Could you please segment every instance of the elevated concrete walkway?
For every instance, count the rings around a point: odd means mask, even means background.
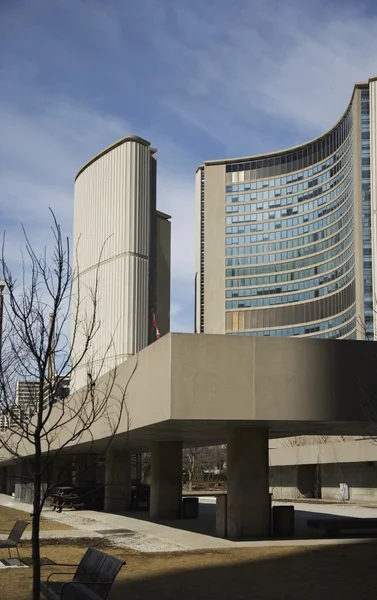
[[[363,435],[375,432],[377,424],[377,381],[375,377],[376,360],[374,344],[362,341],[248,337],[219,335],[168,334],[100,379],[95,392],[99,394],[115,381],[107,404],[109,415],[116,412],[118,402],[127,388],[126,406],[114,439],[110,435],[111,428],[106,419],[101,419],[73,443],[68,442],[76,423],[70,422],[51,442],[51,448],[67,444],[66,451],[76,455],[88,453],[104,454],[110,440],[111,447],[106,453],[106,485],[105,508],[109,513],[128,508],[130,495],[130,452],[151,451],[152,472],[151,485],[151,513],[154,519],[169,521],[178,517],[181,497],[182,447],[228,443],[228,459],[227,532],[233,538],[268,537],[270,529],[269,516],[268,439],[293,435]],[[64,404],[64,415],[77,414],[81,390],[69,397]],[[51,413],[51,422],[59,423],[63,404],[57,402]],[[17,444],[22,458],[32,454],[33,449],[22,440]],[[9,456],[4,456],[0,466],[11,466],[15,460]],[[22,465],[12,477],[22,482]],[[7,485],[12,475],[6,472]]]

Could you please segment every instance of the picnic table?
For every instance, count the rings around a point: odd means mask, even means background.
[[[60,513],[62,512],[63,508],[69,508],[73,509],[78,510],[85,508],[86,504],[84,501],[82,496],[76,488],[68,486],[58,487],[55,493],[50,497],[51,501],[52,509]]]

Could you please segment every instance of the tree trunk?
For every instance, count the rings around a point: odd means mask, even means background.
[[[35,458],[35,468],[33,480],[34,484],[33,512],[32,521],[32,554],[33,576],[33,585],[32,600],[40,600],[40,576],[41,572],[40,561],[40,525],[41,503],[41,475],[40,471],[41,461],[40,451],[37,450]]]

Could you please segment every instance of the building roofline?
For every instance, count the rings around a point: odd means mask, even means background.
[[[100,158],[112,150],[126,142],[131,141],[136,142],[149,148],[151,146],[150,142],[136,135],[132,134],[128,134],[115,142],[98,153],[88,161],[80,168],[75,177],[75,182],[83,171]],[[151,150],[152,154],[156,153],[158,149],[152,148]]]
[[[156,210],[156,216],[157,216],[166,220],[167,220],[171,219],[171,215],[168,215],[168,214],[158,210]]]
[[[377,81],[377,76],[373,77],[369,78],[367,82],[359,82],[355,83],[351,98],[346,109],[336,123],[329,129],[319,136],[301,144],[291,147],[267,153],[240,157],[221,159],[207,160],[202,164],[197,167],[196,172],[204,166],[209,166],[224,165],[232,163],[244,162],[276,157],[282,155],[297,151],[315,143],[316,143],[329,135],[341,122],[352,105],[356,90],[357,89],[365,87],[372,81]]]

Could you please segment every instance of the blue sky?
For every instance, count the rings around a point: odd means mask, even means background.
[[[254,154],[298,144],[323,132],[338,119],[350,100],[353,84],[377,73],[377,11],[373,3],[305,1],[207,0],[0,0],[0,194],[1,229],[7,229],[9,258],[16,261],[21,243],[21,221],[37,246],[44,243],[49,222],[48,206],[52,206],[65,232],[70,235],[72,227],[74,176],[82,164],[104,147],[130,132],[146,138],[158,149],[158,208],[172,215],[172,330],[191,331],[193,327],[193,294],[195,242],[194,219],[194,183],[196,167],[207,159]]]

